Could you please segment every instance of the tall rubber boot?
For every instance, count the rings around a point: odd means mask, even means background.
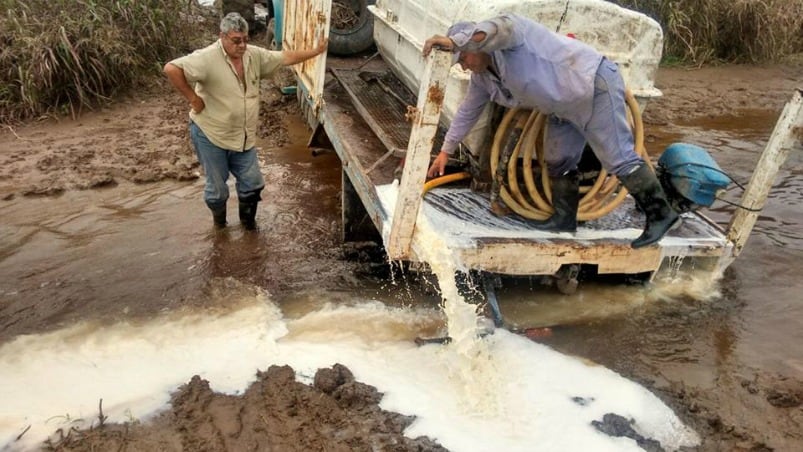
[[[631,243],[631,248],[640,248],[657,242],[678,222],[679,216],[670,205],[666,195],[654,172],[644,163],[628,175],[618,176],[621,182],[634,198],[639,206],[646,216],[646,223],[643,233]]]
[[[261,199],[258,191],[256,192],[252,192],[239,198],[239,216],[241,223],[246,230],[256,230],[255,216],[256,217],[258,203]]]
[[[575,232],[577,227],[577,215],[579,200],[579,176],[577,171],[571,171],[564,175],[551,178],[552,202],[554,212],[551,217],[543,221],[530,221],[536,229],[541,230],[559,232]]]
[[[214,227],[218,228],[223,228],[227,225],[226,216],[226,203],[213,203],[207,202],[208,208],[212,211]]]

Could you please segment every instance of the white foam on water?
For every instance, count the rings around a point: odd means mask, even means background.
[[[465,358],[452,347],[436,345],[417,347],[407,337],[414,336],[432,310],[392,309],[371,300],[346,306],[330,304],[293,320],[284,319],[265,294],[233,312],[158,319],[141,325],[119,324],[100,328],[85,324],[42,335],[22,336],[0,347],[0,448],[30,449],[57,429],[96,423],[100,398],[109,422],[144,421],[168,405],[170,393],[196,374],[208,380],[214,390],[229,394],[242,393],[255,378],[256,369],[266,369],[273,364],[293,366],[301,382],[310,383],[316,369],[342,363],[351,369],[357,379],[383,392],[382,408],[417,417],[405,433],[411,437],[427,435],[452,451],[532,450],[535,444],[542,450],[640,450],[633,440],[610,437],[596,431],[591,423],[610,411],[635,420],[639,433],[660,441],[667,450],[698,443],[697,434],[682,425],[674,413],[649,391],[605,368],[557,352],[501,329],[482,341],[487,352],[475,358],[473,372],[493,378],[467,380],[454,369],[464,370]],[[479,394],[494,402],[495,412],[467,398]],[[589,402],[584,406],[572,400],[575,396]],[[20,441],[14,439],[29,427]]]
[[[109,422],[144,421],[168,406],[170,394],[196,374],[209,381],[212,390],[240,395],[255,378],[256,371],[275,365],[292,365],[300,382],[311,383],[316,370],[340,363],[350,368],[358,381],[375,386],[384,396],[380,405],[385,409],[417,417],[404,433],[411,437],[427,435],[451,451],[513,451],[546,450],[641,451],[634,440],[612,437],[597,431],[591,423],[612,412],[635,421],[634,427],[642,436],[658,440],[666,450],[699,445],[698,434],[682,424],[675,414],[650,391],[604,367],[565,355],[502,329],[479,339],[475,307],[462,300],[453,281],[459,266],[425,219],[413,240],[416,253],[427,256],[441,287],[451,344],[416,347],[411,339],[443,318],[436,310],[420,308],[392,308],[373,300],[342,300],[344,295],[321,292],[316,308],[287,319],[265,292],[218,305],[240,306],[227,312],[172,315],[139,324],[122,323],[109,326],[83,324],[46,334],[21,336],[0,347],[0,448],[25,450],[34,447],[60,428],[87,426],[97,422],[98,401],[103,398],[103,410]]]
[[[99,399],[103,399],[103,411],[113,421],[124,421],[130,414],[139,419],[167,405],[171,391],[197,374],[210,381],[214,390],[230,393],[244,389],[255,378],[255,371],[266,357],[275,353],[276,339],[287,333],[278,308],[260,295],[251,301],[247,308],[223,315],[188,315],[183,317],[159,319],[140,325],[122,323],[110,327],[82,324],[47,334],[20,336],[0,348],[0,445],[9,444],[30,425],[30,430],[23,435],[23,444],[40,441],[58,428],[87,425],[98,418]]]
[[[452,389],[463,394],[458,398],[461,405],[477,415],[498,417],[501,406],[486,388],[502,384],[502,376],[494,360],[490,359],[488,343],[480,338],[481,317],[477,314],[477,306],[467,303],[458,291],[456,280],[457,272],[466,270],[452,253],[451,249],[437,229],[438,225],[432,223],[420,210],[416,223],[411,246],[418,257],[429,265],[432,272],[436,275],[442,300],[442,306],[447,319],[447,330],[450,341],[444,348],[450,359],[446,359]],[[389,200],[386,205],[395,205],[397,186],[393,184],[382,188],[380,198]],[[393,210],[389,209],[391,218]]]

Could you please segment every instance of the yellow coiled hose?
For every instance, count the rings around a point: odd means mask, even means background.
[[[431,189],[441,185],[460,180],[466,179],[471,177],[470,173],[466,172],[459,172],[445,175],[430,180],[425,183],[421,196],[425,194]]]
[[[494,136],[490,158],[491,174],[495,175],[499,164],[500,149],[513,128],[522,127],[522,133],[511,154],[508,162],[507,185],[500,188],[500,197],[509,208],[523,217],[536,220],[546,220],[554,211],[551,205],[551,188],[544,158],[543,143],[546,115],[536,111],[513,109],[505,114]],[[592,187],[582,187],[577,217],[578,221],[586,221],[599,218],[609,213],[623,201],[627,194],[626,188],[620,186],[618,179],[603,169]],[[634,136],[636,153],[649,165],[651,165],[644,146],[644,130],[640,110],[634,96],[628,89],[626,95],[628,117]],[[532,162],[533,152],[536,152],[541,169],[543,193],[536,186],[533,175]],[[517,170],[518,158],[522,148],[522,173],[529,200],[521,193]]]

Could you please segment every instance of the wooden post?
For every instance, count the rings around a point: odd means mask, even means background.
[[[416,110],[413,119],[412,130],[405,157],[403,173],[401,179],[387,246],[387,252],[390,259],[404,259],[408,257],[421,200],[421,195],[439,122],[451,60],[451,53],[439,50],[433,50],[428,57],[421,81]]]
[[[762,154],[750,180],[749,185],[742,198],[741,205],[753,211],[738,208],[732,219],[728,231],[727,239],[734,244],[734,257],[740,254],[754,226],[760,211],[763,207],[778,171],[787,158],[790,151],[796,141],[803,142],[803,101],[801,97],[802,91],[798,89],[793,96],[792,100],[786,105]]]

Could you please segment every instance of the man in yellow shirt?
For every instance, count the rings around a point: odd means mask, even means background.
[[[239,218],[245,229],[256,229],[256,212],[264,182],[259,166],[255,146],[260,104],[260,80],[271,76],[278,68],[303,62],[326,51],[328,40],[324,38],[317,48],[307,50],[283,51],[272,51],[256,46],[248,45],[248,23],[237,13],[229,13],[221,20],[219,39],[214,43],[193,53],[170,61],[163,68],[170,83],[186,98],[190,105],[190,135],[197,155],[206,175],[204,199],[212,213],[215,226],[222,228],[226,226],[226,202],[230,194],[226,182],[230,173],[234,175],[239,203]]]

